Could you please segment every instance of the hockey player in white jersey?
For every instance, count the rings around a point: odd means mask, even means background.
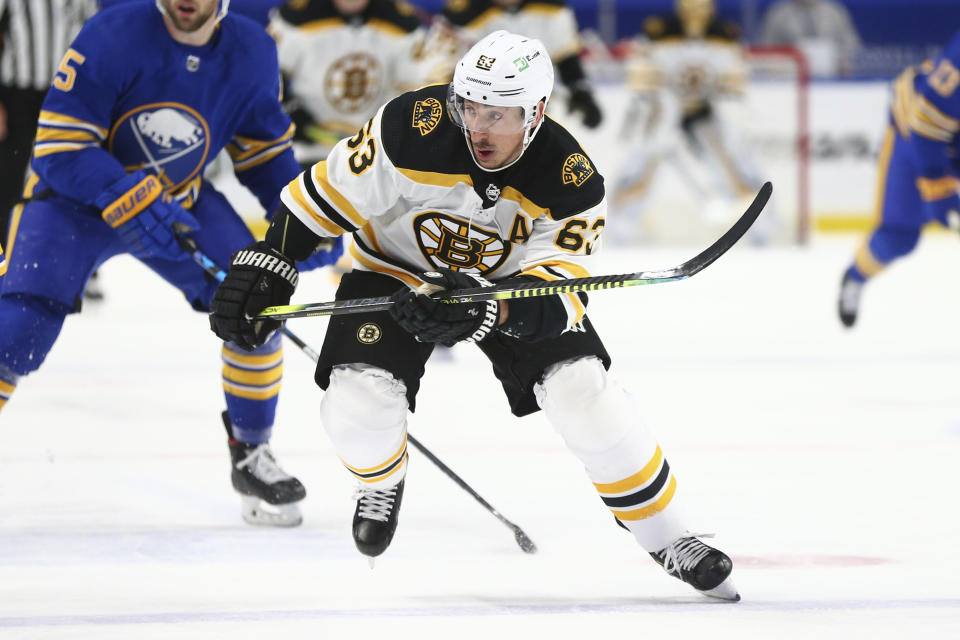
[[[339,139],[350,136],[371,117],[383,103],[401,93],[428,83],[445,79],[449,67],[456,59],[426,44],[427,31],[412,7],[401,0],[304,0],[285,4],[271,21],[270,30],[277,41],[279,64],[289,82],[286,89],[288,110],[297,127],[295,148],[301,164],[322,159]]]
[[[393,296],[391,310],[332,316],[320,355],[315,380],[326,390],[318,414],[338,455],[359,485],[352,532],[358,549],[372,559],[387,550],[396,530],[407,470],[407,411],[414,411],[423,368],[436,344],[474,343],[489,359],[515,416],[543,411],[585,470],[614,517],[668,573],[706,594],[728,600],[740,599],[730,579],[733,564],[727,555],[701,542],[681,518],[676,479],[653,435],[640,420],[638,403],[607,372],[611,359],[586,313],[586,295],[563,294],[514,300],[442,304],[426,292],[476,286],[509,279],[541,281],[588,276],[606,220],[604,180],[573,137],[543,114],[553,89],[553,65],[540,41],[500,30],[482,39],[458,63],[452,83],[409,92],[389,102],[353,137],[336,144],[329,157],[290,182],[281,195],[282,204],[264,240],[237,254],[214,302],[210,325],[218,335],[252,347],[263,341],[279,322],[254,317],[268,306],[288,303],[297,283],[294,261],[325,238],[352,232],[355,269],[343,277],[336,299]]]
[[[722,212],[726,203],[741,198],[752,198],[762,182],[739,132],[720,115],[718,101],[743,98],[748,75],[744,49],[739,42],[740,33],[737,24],[716,18],[714,0],[676,0],[676,14],[650,17],[645,21],[641,37],[634,43],[626,64],[628,88],[636,93],[625,120],[624,137],[633,139],[629,161],[623,163],[613,191],[612,206],[617,224],[610,229],[617,241],[630,242],[636,239],[639,217],[648,213],[651,196],[656,190],[658,169],[665,164],[670,165],[697,200]],[[750,236],[759,241],[764,231],[762,223]]]

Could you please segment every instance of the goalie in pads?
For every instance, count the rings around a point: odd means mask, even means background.
[[[391,310],[332,316],[319,359],[315,380],[326,392],[318,410],[333,447],[359,485],[352,532],[359,551],[373,559],[388,549],[397,526],[407,470],[407,412],[415,410],[420,379],[435,344],[473,343],[490,359],[514,415],[523,416],[542,410],[579,460],[614,517],[667,572],[708,595],[730,600],[740,599],[730,579],[732,564],[728,556],[700,541],[680,518],[676,480],[656,439],[638,418],[638,404],[607,372],[611,359],[585,311],[586,296],[565,294],[513,300],[445,304],[429,296],[428,291],[474,287],[510,279],[550,281],[558,278],[588,276],[593,256],[599,251],[606,210],[603,180],[576,140],[543,113],[553,89],[553,65],[540,41],[499,30],[478,42],[458,63],[452,84],[413,91],[388,102],[353,138],[337,143],[327,160],[306,171],[284,189],[280,207],[260,250],[289,265],[325,238],[352,232],[355,269],[343,277],[336,299],[393,296]],[[272,268],[251,280],[237,260],[212,304],[211,327],[221,338],[257,344],[278,322],[255,317],[264,307],[289,303],[294,281]]]

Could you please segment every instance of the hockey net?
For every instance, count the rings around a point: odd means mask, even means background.
[[[754,240],[758,243],[801,244],[807,241],[810,225],[808,175],[809,168],[808,75],[806,63],[801,53],[787,47],[756,48],[748,50],[749,77],[743,97],[719,99],[714,103],[730,138],[746,157],[758,179],[773,182],[774,195],[755,227]],[[578,137],[605,177],[612,204],[608,230],[616,232],[616,225],[630,225],[628,236],[635,242],[666,244],[703,243],[723,232],[747,206],[757,189],[744,187],[738,195],[706,193],[716,181],[694,158],[673,162],[660,162],[640,206],[623,216],[613,202],[613,195],[624,168],[637,159],[637,145],[645,144],[642,133],[626,133],[631,96],[623,84],[610,70],[619,64],[615,49],[610,59],[587,61],[588,73],[601,75],[596,92],[607,120],[599,130],[587,130],[566,116],[565,109],[555,108],[558,119]]]

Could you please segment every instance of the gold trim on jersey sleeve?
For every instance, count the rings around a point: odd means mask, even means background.
[[[453,174],[434,172],[421,171],[402,168],[397,168],[400,173],[412,181],[421,184],[444,187],[453,187],[460,183],[463,183],[469,186],[473,187],[473,179],[467,174]]]
[[[107,138],[108,130],[93,123],[70,116],[47,110],[41,110],[38,120],[38,125],[43,126],[66,128],[78,128],[87,130],[96,134],[100,140]]]
[[[362,227],[367,223],[368,219],[359,213],[349,200],[340,193],[330,182],[328,178],[327,165],[327,161],[324,160],[315,164],[312,171],[310,173],[316,187],[326,195],[332,205],[336,206],[340,213],[345,214],[355,226]]]
[[[315,204],[305,194],[300,182],[304,174],[301,174],[289,183],[286,188],[292,198],[296,204],[298,209],[305,214],[327,232],[335,236],[350,232],[329,220]]]
[[[519,208],[529,217],[535,219],[545,215],[549,217],[550,213],[550,209],[541,207],[537,205],[513,187],[508,186],[503,188],[499,198],[516,202]]]
[[[960,189],[960,179],[952,176],[945,176],[943,177],[934,179],[922,177],[916,179],[916,185],[921,197],[925,201],[930,202],[939,200],[956,195]]]
[[[377,261],[377,257],[365,251],[355,242],[350,245],[350,253],[353,258],[369,271],[389,275],[401,281],[414,288],[416,288],[424,284],[420,279],[405,271],[389,266]]]

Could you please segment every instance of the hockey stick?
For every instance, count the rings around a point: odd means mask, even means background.
[[[408,431],[407,439],[416,449],[499,520],[513,531],[517,543],[525,553],[536,553],[537,547],[521,528],[507,519],[471,487],[464,480],[412,435]],[[211,276],[222,283],[227,274],[198,248],[194,240],[178,233],[176,236],[181,247]],[[319,359],[319,354],[294,333],[284,325],[282,329],[283,334],[295,344],[303,352],[316,363]]]
[[[438,300],[448,303],[472,302],[492,299],[501,300],[656,284],[687,279],[707,267],[730,249],[746,232],[761,213],[772,192],[772,184],[766,181],[745,212],[719,239],[697,255],[677,266],[668,269],[644,271],[627,274],[563,279],[556,280],[545,283],[510,279],[489,287],[452,290],[435,294]],[[389,296],[362,298],[313,303],[273,306],[263,310],[257,317],[280,319],[344,314],[387,310],[392,304]]]

